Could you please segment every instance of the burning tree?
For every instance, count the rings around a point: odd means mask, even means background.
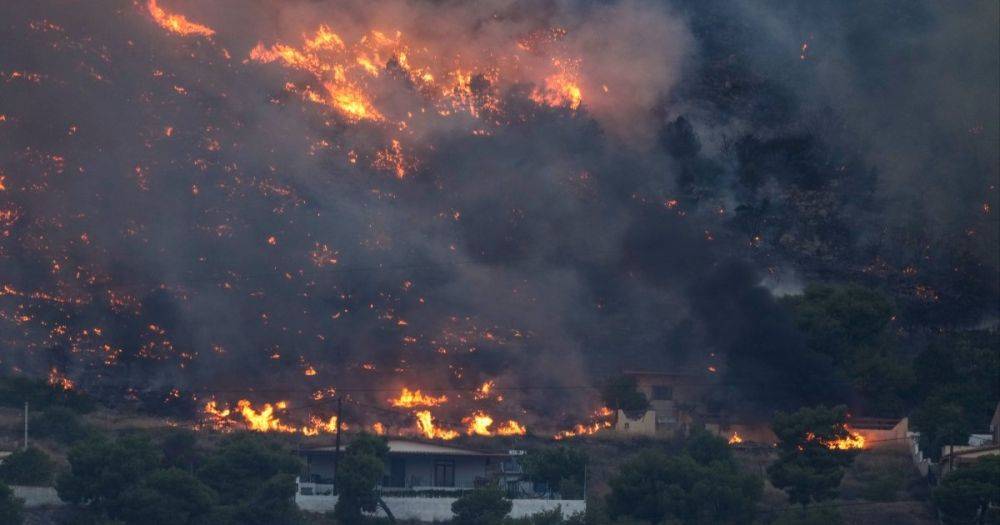
[[[856,450],[864,446],[864,438],[850,431],[846,424],[847,410],[844,406],[829,408],[821,406],[813,408],[802,408],[791,414],[780,412],[775,416],[772,427],[779,440],[779,458],[766,470],[773,485],[785,491],[791,502],[806,505],[813,501],[821,501],[834,498],[846,468],[853,462]]]

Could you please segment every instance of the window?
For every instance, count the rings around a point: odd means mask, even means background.
[[[434,486],[439,487],[455,487],[455,464],[453,460],[436,460],[434,464]]]
[[[673,390],[671,386],[652,386],[652,396],[653,400],[659,401],[672,400],[672,396]]]
[[[404,487],[406,479],[406,467],[404,458],[395,457],[390,459],[389,470],[389,475],[387,480],[383,482],[383,486],[394,487]]]

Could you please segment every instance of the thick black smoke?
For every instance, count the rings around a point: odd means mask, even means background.
[[[907,92],[888,72],[866,75],[894,61],[824,25],[829,10],[845,17],[850,8],[818,5],[788,12],[750,3],[491,2],[474,10],[454,2],[236,2],[159,4],[217,30],[212,39],[174,35],[153,23],[143,3],[103,0],[66,6],[58,2],[19,3],[7,9],[0,52],[0,213],[1,356],[5,368],[43,377],[53,366],[97,393],[182,391],[227,400],[246,396],[229,391],[257,389],[257,400],[308,399],[312,391],[336,386],[377,404],[401,386],[468,390],[489,379],[508,389],[501,410],[561,416],[594,408],[584,386],[626,367],[693,371],[714,382],[709,366],[758,403],[770,407],[843,397],[827,364],[809,353],[761,275],[797,275],[833,279],[894,275],[894,289],[938,295],[933,301],[914,300],[920,315],[960,311],[942,322],[963,322],[989,314],[983,296],[996,291],[996,260],[983,247],[995,246],[996,215],[982,213],[983,198],[994,204],[997,163],[984,154],[976,171],[963,151],[996,134],[995,119],[979,118],[966,142],[947,132],[964,124],[935,111],[941,128],[896,141],[887,130],[913,129],[902,109],[875,104],[887,92]],[[355,123],[290,93],[285,86],[309,81],[302,73],[243,60],[258,40],[297,42],[321,22],[355,39],[376,24],[421,34],[435,51],[466,44],[471,53],[486,53],[539,30],[563,27],[565,48],[583,58],[583,105],[578,109],[539,106],[529,98],[537,79],[531,68],[501,91],[503,112],[483,116],[419,117],[405,132],[388,124]],[[936,139],[936,170],[962,160],[943,206],[955,216],[928,207],[941,179],[890,163],[927,143]],[[377,86],[386,105],[408,107],[422,96],[387,68]],[[919,19],[899,21],[898,33],[947,35],[954,15],[927,10]],[[396,137],[403,137],[407,173],[401,180],[376,160]],[[929,211],[910,232],[899,233],[903,208],[919,205]],[[845,102],[824,91],[832,77],[853,90]],[[844,21],[870,40],[869,20]],[[964,256],[962,277],[939,271]],[[925,188],[905,202],[896,191]],[[902,272],[909,262],[920,267],[917,279]],[[994,101],[971,107],[997,112]],[[788,21],[814,20],[805,30]]]

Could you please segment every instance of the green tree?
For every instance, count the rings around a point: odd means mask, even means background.
[[[89,440],[75,446],[69,451],[68,458],[70,470],[59,477],[57,484],[57,490],[61,499],[77,505],[85,507],[96,514],[113,516],[118,506],[121,495],[134,488],[159,465],[160,457],[147,438],[132,435],[112,442],[102,438]]]
[[[454,515],[453,523],[457,525],[499,525],[511,510],[512,504],[497,488],[480,488],[465,494],[452,504],[452,511]]]
[[[955,389],[944,387],[933,394],[916,408],[911,416],[912,426],[920,431],[920,443],[922,451],[935,461],[941,457],[942,449],[949,445],[961,445],[966,443],[970,434],[978,427],[971,419],[966,407],[960,404],[953,393]]]
[[[636,377],[621,375],[609,380],[603,387],[601,393],[602,399],[606,406],[615,410],[620,409],[629,412],[636,412],[648,410],[649,403],[645,395],[638,390]]]
[[[218,494],[220,503],[226,505],[247,503],[267,481],[280,474],[298,475],[301,470],[301,462],[267,436],[246,433],[233,435],[206,458],[197,473],[198,477]]]
[[[237,522],[243,525],[269,525],[273,524],[292,525],[300,522],[301,518],[299,510],[295,503],[296,484],[294,475],[283,473],[274,476],[266,481],[255,493],[247,504],[242,507],[237,514]],[[357,523],[346,521],[342,523]]]
[[[62,406],[81,413],[87,413],[95,408],[95,403],[92,398],[75,390],[67,390],[47,384],[44,380],[31,379],[23,376],[13,376],[9,377],[0,377],[0,405],[15,408],[22,408],[24,403],[28,402],[34,409],[46,409],[53,406]]]
[[[208,515],[216,501],[216,496],[213,491],[190,473],[179,469],[161,469],[151,473],[138,485],[124,492],[119,499],[112,514],[126,522],[147,525],[185,525],[197,522]]]
[[[43,451],[34,447],[15,451],[0,464],[0,480],[7,484],[20,485],[46,486],[51,483],[55,470],[55,466],[51,458]]]
[[[838,508],[832,507],[821,507],[807,507],[786,509],[781,511],[771,523],[771,525],[839,525],[844,522]]]
[[[947,525],[1000,523],[1000,460],[1000,456],[990,456],[982,458],[971,466],[954,470],[944,477],[939,486],[932,493],[933,501],[941,513],[942,521]]]
[[[889,299],[878,291],[857,285],[810,285],[801,296],[790,296],[783,301],[790,308],[797,327],[805,336],[811,350],[828,356],[866,402],[866,408],[871,412],[879,414],[902,414],[912,401],[916,381],[911,367],[899,356],[897,339],[891,329],[894,308]]]
[[[533,482],[546,484],[550,490],[558,490],[564,498],[572,498],[581,497],[584,480],[584,472],[588,459],[586,453],[577,449],[562,446],[537,449],[529,452],[521,461],[526,477]],[[569,489],[569,493],[563,493],[564,488]]]
[[[617,476],[610,480],[611,492],[607,499],[609,515],[613,518],[640,520],[651,523],[676,522],[686,524],[714,523],[721,524],[739,524],[752,522],[756,503],[762,492],[762,484],[755,476],[740,472],[734,462],[723,460],[712,460],[707,463],[700,463],[687,454],[670,457],[658,451],[645,451],[622,466]]]
[[[855,455],[853,451],[833,448],[828,444],[850,437],[850,433],[846,428],[846,407],[827,408],[821,406],[813,408],[803,408],[792,414],[777,413],[771,426],[779,441],[778,459],[767,470],[769,478],[774,486],[785,491],[791,502],[806,505],[813,501],[821,501],[835,497],[846,468],[851,464]]]
[[[921,399],[910,417],[911,426],[920,432],[921,448],[930,458],[939,459],[943,446],[966,443],[969,434],[986,425],[1000,397],[1000,338],[995,330],[947,332],[938,336],[914,361],[916,376],[921,387]]]
[[[13,491],[6,485],[0,482],[0,523],[14,525],[20,525],[24,521],[23,506],[22,501],[14,496]]]
[[[199,458],[199,452],[197,449],[197,437],[194,432],[186,429],[173,429],[166,434],[161,442],[161,447],[163,454],[163,461],[165,466],[180,468],[190,471],[194,471],[194,466]]]
[[[333,514],[343,523],[358,523],[362,518],[363,512],[375,512],[378,502],[376,487],[384,475],[385,467],[385,459],[388,453],[388,445],[384,438],[361,432],[347,447],[343,456],[339,461],[335,481],[338,498]]]

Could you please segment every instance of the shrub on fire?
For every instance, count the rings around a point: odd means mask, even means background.
[[[769,478],[774,486],[785,491],[791,502],[805,506],[811,502],[832,499],[837,496],[837,490],[846,469],[852,463],[857,449],[836,446],[840,443],[850,442],[853,436],[846,425],[847,409],[843,406],[828,408],[820,406],[813,408],[802,408],[791,414],[778,412],[772,424],[772,428],[778,438],[779,457],[767,470]]]

